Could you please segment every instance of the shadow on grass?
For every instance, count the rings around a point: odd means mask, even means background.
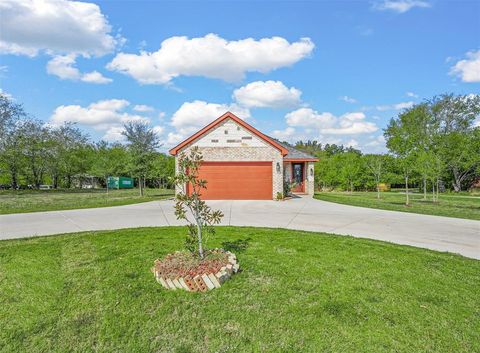
[[[248,247],[251,240],[250,236],[249,238],[243,239],[239,239],[232,241],[225,241],[221,243],[223,249],[227,250],[225,251],[230,251],[234,253],[240,253],[245,251]]]

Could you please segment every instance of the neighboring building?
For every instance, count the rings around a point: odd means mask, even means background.
[[[177,157],[181,152],[188,152],[193,146],[198,146],[203,156],[204,161],[199,171],[199,178],[207,180],[207,189],[203,191],[202,199],[241,199],[245,200],[264,199],[275,199],[278,193],[283,193],[283,181],[294,182],[293,192],[314,195],[314,164],[318,159],[279,142],[265,135],[230,112],[228,112],[170,150],[170,154]],[[176,171],[178,166],[176,158]]]

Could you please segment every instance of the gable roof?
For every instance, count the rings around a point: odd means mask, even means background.
[[[191,143],[214,128],[227,119],[231,119],[244,128],[271,145],[279,150],[282,154],[284,156],[288,154],[288,149],[277,141],[273,139],[262,133],[232,113],[231,112],[227,112],[221,116],[208,125],[203,128],[173,148],[168,151],[172,155],[177,155],[179,151],[184,147]]]
[[[285,143],[283,143],[275,139],[274,139],[276,142],[283,146],[288,150],[288,154],[284,157],[284,161],[316,161],[320,160],[318,158],[307,153],[299,150],[295,148],[289,144]]]

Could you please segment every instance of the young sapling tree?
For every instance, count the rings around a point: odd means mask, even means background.
[[[207,181],[199,178],[199,169],[203,160],[201,153],[197,147],[193,147],[188,154],[183,152],[177,157],[178,169],[174,179],[174,183],[178,191],[176,196],[175,213],[177,219],[182,219],[187,221],[188,234],[186,242],[186,246],[189,251],[193,252],[197,251],[200,258],[204,259],[206,236],[214,234],[214,225],[220,223],[223,213],[218,210],[212,210],[201,198],[201,191],[207,188]],[[193,221],[190,217],[193,217]]]

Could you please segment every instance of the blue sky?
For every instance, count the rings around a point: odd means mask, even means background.
[[[154,126],[167,149],[229,109],[265,133],[292,142],[301,139],[316,139],[324,143],[343,143],[370,152],[384,152],[383,127],[404,108],[445,91],[460,94],[480,93],[480,2],[411,0],[371,1],[318,1],[210,2],[112,1],[82,2],[26,0],[1,0],[0,5],[0,87],[34,116],[51,124],[74,121],[94,139],[104,138],[112,142],[121,139],[122,124],[129,120],[144,120]]]

